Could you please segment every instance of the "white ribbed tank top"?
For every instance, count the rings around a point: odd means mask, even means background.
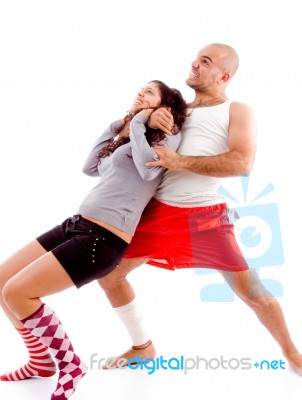
[[[202,156],[206,156],[217,155],[229,151],[228,143],[229,111],[231,100],[225,102],[211,107],[194,108],[190,117],[187,117],[182,129],[182,141],[177,152],[183,155]],[[218,189],[224,178],[201,175],[185,171],[173,171],[167,170],[164,175],[156,193],[155,198],[160,201],[174,206],[187,207],[194,207],[218,204],[225,202],[224,197],[218,193]],[[189,114],[193,109],[188,109]]]

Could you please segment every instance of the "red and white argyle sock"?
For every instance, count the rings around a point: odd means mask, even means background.
[[[18,332],[23,340],[28,350],[29,354],[29,360],[27,364],[18,369],[14,371],[9,372],[0,376],[0,380],[5,381],[17,381],[34,377],[48,377],[53,376],[56,372],[56,365],[51,356],[47,348],[34,336],[31,333],[28,329],[24,328],[15,328]]]
[[[36,312],[21,321],[25,327],[47,347],[58,364],[59,372],[59,377],[57,386],[51,397],[51,400],[67,400],[74,392],[79,381],[87,373],[87,367],[74,352],[73,347],[61,323],[55,313],[46,304],[42,304]]]

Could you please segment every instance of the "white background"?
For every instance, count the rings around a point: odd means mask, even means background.
[[[270,182],[276,189],[262,201],[278,203],[285,260],[281,266],[265,268],[260,275],[281,282],[284,292],[280,299],[295,343],[302,350],[300,238],[299,190],[301,165],[301,72],[302,68],[300,0],[211,1],[177,0],[130,1],[116,0],[0,0],[0,183],[1,197],[0,218],[1,222],[0,259],[3,260],[18,248],[76,211],[79,203],[96,181],[81,174],[82,165],[93,142],[108,124],[125,113],[139,88],[152,79],[159,79],[181,90],[187,101],[192,100],[193,92],[184,85],[192,62],[200,48],[212,42],[230,43],[238,52],[242,64],[228,91],[229,97],[249,104],[255,109],[259,126],[259,149],[250,185],[252,199]],[[283,359],[279,348],[249,310],[238,300],[229,303],[200,301],[200,290],[208,284],[222,282],[217,274],[197,275],[192,271],[169,272],[144,265],[129,277],[134,286],[159,355],[214,358],[223,355],[225,359],[248,357],[254,361]],[[158,371],[150,377],[145,371],[90,371],[74,395],[74,399],[204,399],[284,399],[301,399],[302,380],[289,370],[261,371],[254,368],[248,371],[226,370],[191,371],[185,376],[181,371]],[[91,355],[96,352],[101,357],[117,355],[130,346],[130,341],[97,285],[93,283],[79,291],[73,289],[45,300],[56,310],[78,351],[88,363]],[[55,386],[55,378],[17,383],[0,383],[0,399],[47,399]],[[5,317],[1,314],[0,371],[5,371],[26,361],[26,351]]]

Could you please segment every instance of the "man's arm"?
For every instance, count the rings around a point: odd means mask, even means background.
[[[148,122],[148,126],[153,129],[158,129],[162,130],[165,134],[171,135],[172,133],[173,126],[174,122],[173,117],[171,113],[169,108],[163,107],[161,107],[153,112],[150,116]]]
[[[166,148],[153,147],[159,157],[158,161],[147,163],[146,166],[158,166],[177,171],[184,170],[203,175],[219,177],[225,177],[245,175],[249,174],[253,165],[256,149],[256,122],[253,112],[250,107],[242,103],[232,103],[230,109],[229,141],[228,139],[229,151],[215,156],[193,156],[181,155]]]
[[[140,111],[132,120],[130,126],[130,143],[132,151],[132,158],[139,174],[144,180],[149,181],[154,179],[163,174],[163,169],[159,167],[148,167],[145,165],[147,161],[159,159],[154,151],[152,146],[149,144],[145,135],[146,129],[145,124],[153,110],[149,109]],[[159,143],[159,146],[165,146],[175,150],[178,148],[181,140],[181,136],[179,132],[177,135],[169,135]]]

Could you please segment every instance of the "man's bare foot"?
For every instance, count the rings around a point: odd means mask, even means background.
[[[284,354],[284,355],[292,369],[301,376],[302,376],[302,355],[297,351],[287,355]]]
[[[102,369],[109,369],[122,368],[127,366],[129,360],[136,359],[130,362],[135,365],[140,360],[144,360],[148,358],[155,358],[156,354],[155,348],[150,339],[149,341],[142,345],[138,346],[134,346],[125,352],[121,355],[116,357],[108,358],[105,363],[102,367]]]

